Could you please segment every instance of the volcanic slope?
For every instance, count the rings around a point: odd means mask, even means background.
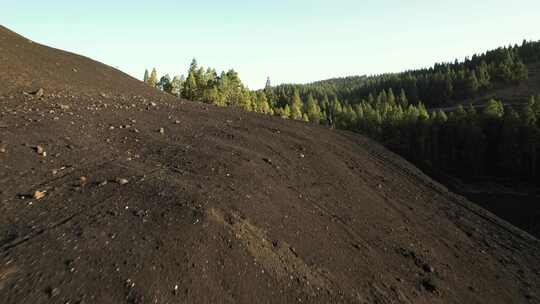
[[[402,159],[362,136],[292,121],[178,100],[148,87],[125,74],[90,59],[42,46],[0,27],[0,298],[2,303],[432,303],[540,303],[540,244],[536,239],[448,191]]]

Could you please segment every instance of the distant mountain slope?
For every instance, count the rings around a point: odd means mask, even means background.
[[[318,100],[336,98],[346,104],[357,104],[363,101],[373,101],[382,93],[389,95],[391,89],[396,97],[400,97],[404,95],[409,102],[415,104],[422,102],[429,107],[446,107],[473,102],[481,103],[490,98],[496,98],[511,102],[525,102],[530,96],[540,94],[540,41],[525,41],[520,45],[510,46],[496,49],[458,61],[446,63],[436,63],[430,68],[370,76],[355,76],[318,81],[313,83],[300,85],[284,85],[278,86],[273,90],[278,92],[285,91],[289,96],[293,90],[297,90],[304,100],[310,94]]]
[[[363,136],[288,120],[180,100],[152,89],[120,72],[83,57],[37,45],[5,29],[0,29],[0,58],[10,69],[1,69],[0,89],[0,303],[447,303],[539,303],[540,288],[540,241],[446,190],[399,157]],[[31,87],[43,87],[43,96],[30,96],[19,91]]]

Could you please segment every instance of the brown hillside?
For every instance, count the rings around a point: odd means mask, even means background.
[[[6,94],[35,89],[42,87],[51,90],[67,92],[82,92],[86,95],[91,94],[127,94],[148,94],[150,88],[140,85],[139,81],[111,67],[78,55],[44,46],[27,39],[15,33],[0,25],[0,83],[0,94]]]
[[[301,123],[184,101],[180,101],[150,89],[121,72],[79,56],[41,46],[2,28],[0,32],[0,269],[0,303],[436,303],[540,303],[540,241],[444,189],[408,163],[362,136]],[[44,95],[38,98],[20,92],[43,87]]]

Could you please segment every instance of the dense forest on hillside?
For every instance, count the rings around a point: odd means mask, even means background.
[[[446,104],[456,99],[473,98],[478,94],[494,87],[517,83],[527,78],[527,64],[540,61],[540,42],[528,42],[524,41],[522,45],[496,49],[460,62],[436,65],[432,68],[401,73],[367,77],[361,76],[327,80],[305,85],[281,85],[273,88],[269,79],[264,90],[251,91],[243,85],[238,74],[233,70],[219,74],[213,69],[204,69],[194,59],[186,76],[175,76],[172,80],[168,74],[158,79],[157,71],[145,72],[144,81],[150,85],[177,96],[192,100],[224,106],[234,106],[260,113],[280,116],[285,119],[294,119],[362,133],[374,139],[423,168],[443,172],[466,179],[487,177],[498,177],[518,181],[537,181],[540,170],[540,96],[531,96],[527,105],[518,111],[510,107],[504,107],[501,101],[491,100],[486,107],[477,111],[472,105],[466,108],[459,106],[454,112],[430,111],[428,107]]]
[[[292,90],[298,90],[303,99],[312,94],[317,99],[323,99],[325,94],[331,98],[335,96],[341,101],[348,104],[355,104],[360,103],[364,100],[373,101],[382,91],[391,91],[396,95],[405,96],[410,103],[417,104],[422,102],[429,107],[433,107],[453,105],[457,101],[474,98],[490,89],[507,86],[527,79],[527,64],[540,61],[540,42],[532,42],[525,41],[520,45],[503,47],[451,63],[441,63],[427,69],[413,70],[400,73],[387,74],[372,76],[361,76],[331,79],[304,85],[282,85],[274,88],[274,92],[278,97],[291,95]],[[278,98],[276,102],[283,103],[283,98]]]

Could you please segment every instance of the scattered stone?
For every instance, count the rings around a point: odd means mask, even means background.
[[[121,185],[124,185],[129,183],[129,180],[125,178],[118,178],[114,181],[117,181],[115,182]]]
[[[46,153],[43,147],[39,145],[38,145],[34,148],[36,152],[36,153],[43,156],[46,156]]]
[[[30,93],[33,95],[38,98],[42,97],[44,95],[44,91],[43,88],[40,88],[34,92]]]
[[[148,211],[146,210],[133,210],[132,212],[134,216],[141,218],[142,218],[148,215]]]
[[[108,181],[106,180],[103,181],[98,184],[98,186],[102,187],[108,184]]]
[[[130,279],[128,278],[125,283],[126,287],[130,288],[134,288],[135,286],[135,282],[134,282]]]
[[[49,295],[50,298],[55,297],[59,295],[60,294],[60,290],[59,288],[55,288],[49,287],[50,288],[46,288],[48,289],[46,290]]]
[[[423,269],[425,272],[430,273],[436,272],[435,271],[434,267],[432,267],[432,266],[428,264],[424,264]]]
[[[46,191],[35,191],[33,194],[33,199],[38,200],[39,200],[45,197],[46,193]]]
[[[150,102],[150,106],[155,107],[158,105],[154,102]]]

